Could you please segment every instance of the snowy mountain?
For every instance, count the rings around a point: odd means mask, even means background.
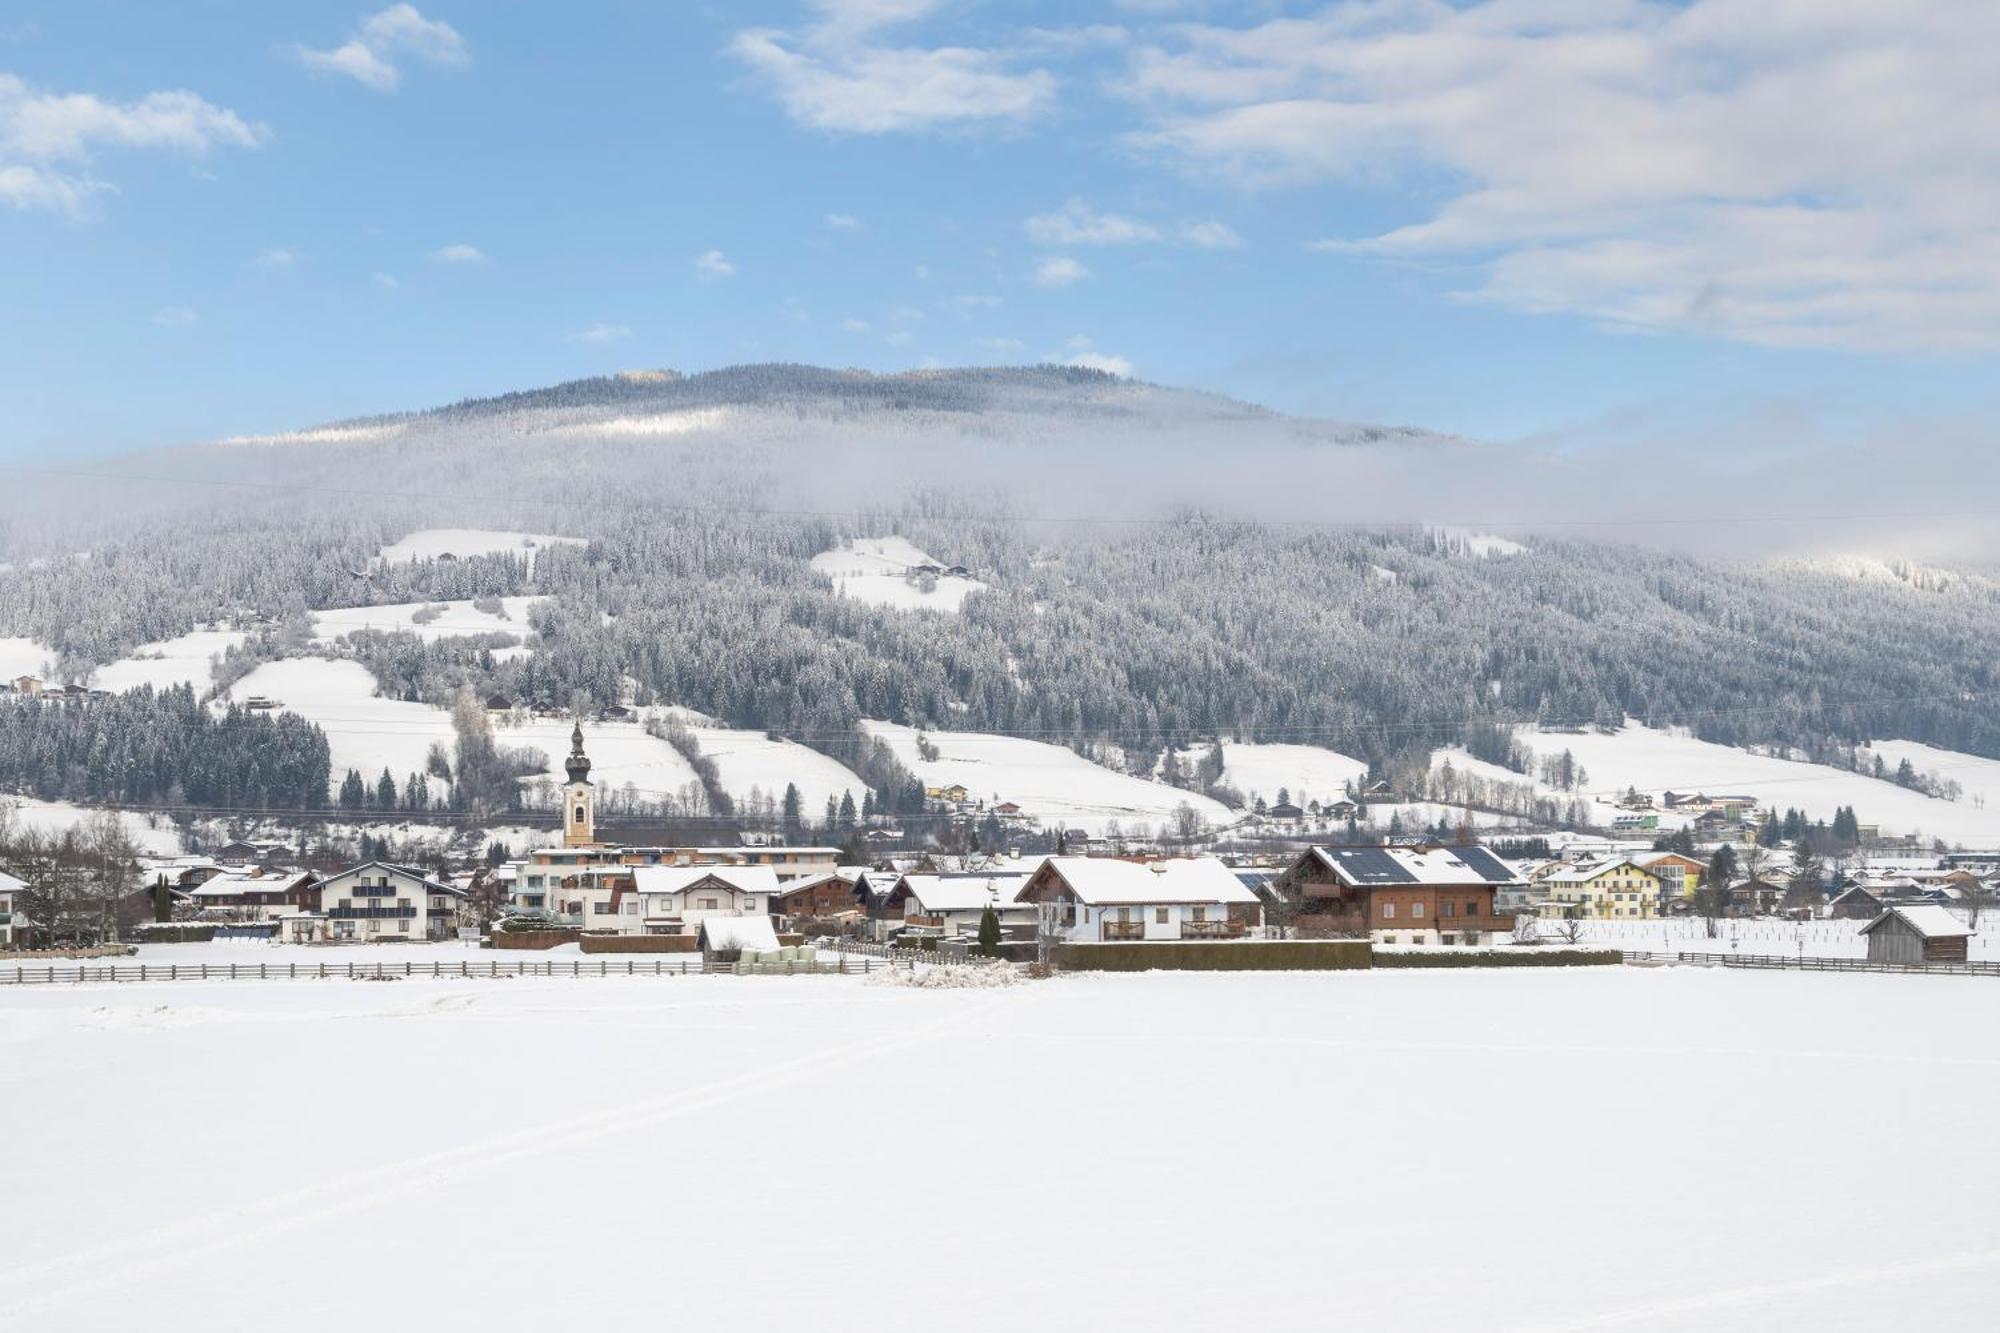
[[[378,757],[352,721],[384,708],[422,711],[374,728],[400,734],[392,778],[449,733],[452,700],[501,698],[528,714],[692,708],[719,730],[706,784],[729,797],[731,765],[767,799],[784,751],[758,752],[731,736],[805,747],[833,765],[797,785],[831,797],[858,784],[888,812],[922,801],[903,733],[999,734],[1077,750],[1114,778],[1158,786],[1163,752],[1182,745],[1189,769],[1175,789],[1071,804],[1167,811],[1214,786],[1273,799],[1281,786],[1331,799],[1331,774],[1427,768],[1439,746],[1506,764],[1511,731],[1643,727],[1852,769],[1873,740],[2000,759],[2000,583],[1935,565],[1727,561],[1473,518],[1431,482],[1495,466],[1487,447],[1428,432],[1300,420],[1229,400],[1066,367],[883,374],[750,365],[691,377],[654,371],[112,460],[79,475],[35,477],[7,495],[0,638],[14,670],[119,689],[180,683],[220,701],[297,689],[330,736],[336,785],[349,756]],[[50,799],[111,790],[88,756],[50,777],[46,736],[0,752],[0,783]],[[684,790],[694,760],[642,735],[634,786]],[[1204,778],[1190,771],[1214,741],[1236,742]],[[314,664],[329,658],[348,672],[329,695]]]

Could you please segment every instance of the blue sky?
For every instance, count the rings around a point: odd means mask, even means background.
[[[695,5],[638,3],[124,3],[25,0],[0,18],[0,449],[63,455],[278,429],[645,365],[690,369],[774,359],[874,368],[1075,359],[1302,412],[1586,448],[1642,435],[1779,450],[1985,416],[2000,334],[2000,133],[1987,69],[1999,7],[1930,0],[1819,6],[1629,0],[1381,0],[1329,5],[1111,0],[1100,5],[874,0]]]

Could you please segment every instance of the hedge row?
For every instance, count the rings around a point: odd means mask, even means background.
[[[1371,944],[1365,940],[1300,940],[1292,941],[1183,941],[1065,944],[1056,951],[1056,966],[1065,971],[1133,972],[1159,970],[1223,971],[1334,970],[1366,969],[1370,964]]]
[[[1597,966],[1622,964],[1622,953],[1617,950],[1515,950],[1507,951],[1466,949],[1453,951],[1424,951],[1406,952],[1376,950],[1373,955],[1373,966],[1377,968],[1547,967]]]

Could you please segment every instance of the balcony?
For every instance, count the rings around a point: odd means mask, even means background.
[[[1106,921],[1101,923],[1101,938],[1106,941],[1144,940],[1145,936],[1145,923],[1137,921]]]
[[[402,907],[391,906],[377,907],[369,906],[333,907],[326,912],[328,918],[338,920],[373,918],[415,918],[418,910],[414,905]]]
[[[1180,926],[1181,937],[1187,939],[1209,939],[1240,938],[1247,934],[1248,927],[1244,922],[1227,920],[1186,920]]]

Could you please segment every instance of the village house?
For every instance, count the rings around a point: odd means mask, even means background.
[[[10,949],[26,946],[27,924],[18,907],[18,897],[29,889],[29,885],[15,876],[0,871],[0,949]]]
[[[1068,940],[1078,942],[1236,938],[1261,925],[1261,905],[1256,894],[1216,857],[1147,860],[1059,856],[1046,859],[1029,877],[1016,896],[1019,902],[1035,904]]]
[[[376,861],[355,866],[319,881],[315,886],[321,938],[337,941],[439,940],[452,938],[460,925],[468,897],[465,891],[413,868]]]
[[[631,933],[683,935],[711,916],[768,916],[781,885],[769,866],[698,865],[694,866],[643,866],[632,871],[633,887],[631,895],[611,906],[611,921],[588,923]]]
[[[1659,914],[1666,915],[1672,904],[1690,901],[1706,870],[1706,864],[1695,857],[1672,851],[1654,851],[1633,856],[1633,863],[1653,875],[1660,885]]]
[[[1023,874],[904,874],[888,895],[884,924],[891,928],[900,924],[902,935],[935,938],[976,937],[985,909],[993,908],[1004,933],[1032,933],[1038,914],[1034,904],[1015,901],[1028,877]]]
[[[827,919],[862,916],[865,910],[858,897],[858,886],[862,870],[858,867],[844,867],[833,873],[804,876],[781,882],[771,900],[771,912],[789,922],[804,919]]]
[[[1868,960],[1872,962],[1906,965],[1937,963],[1965,963],[1968,959],[1968,941],[1974,932],[1947,908],[1931,904],[1890,907],[1858,932],[1868,940]]]
[[[198,916],[208,920],[274,921],[291,914],[315,910],[318,905],[315,876],[307,871],[270,871],[259,868],[223,872],[205,878],[187,893]]]
[[[1881,915],[1885,908],[1884,900],[1868,887],[1861,884],[1853,884],[1834,896],[1828,904],[1827,914],[1831,919],[1854,920],[1873,920]]]
[[[1544,877],[1542,882],[1548,893],[1537,909],[1544,917],[1602,919],[1649,919],[1657,916],[1662,886],[1661,879],[1631,859],[1614,857],[1560,870]]]
[[[1304,854],[1274,880],[1274,889],[1298,904],[1298,927],[1302,933],[1366,936],[1381,944],[1476,946],[1512,929],[1513,920],[1496,909],[1496,893],[1524,885],[1517,871],[1483,846],[1316,846]]]

